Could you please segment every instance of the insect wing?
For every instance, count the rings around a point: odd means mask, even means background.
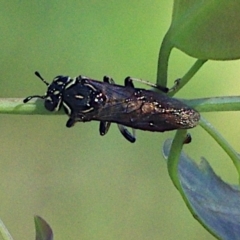
[[[107,96],[111,95],[110,99],[101,110],[101,119],[108,121],[114,122],[137,129],[162,132],[177,129],[187,129],[196,126],[200,117],[199,113],[186,105],[179,100],[168,97],[167,95],[158,93],[151,91],[140,89],[126,88],[122,89],[116,86],[113,91],[108,88]]]
[[[198,122],[200,117],[199,113],[194,110],[183,103],[179,100],[155,93],[151,95],[155,97],[147,98],[148,93],[145,92],[146,99],[143,103],[137,114],[135,119],[132,117],[132,122],[135,128],[151,131],[157,131],[161,132],[166,131],[178,129],[188,129],[196,126]],[[141,116],[139,122],[138,116]]]

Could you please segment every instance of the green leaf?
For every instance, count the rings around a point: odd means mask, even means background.
[[[36,240],[53,240],[53,233],[51,228],[45,220],[39,216],[35,216],[34,219],[35,223],[36,235]]]
[[[240,58],[240,0],[175,0],[174,4],[172,22],[169,30],[167,34],[170,41],[174,47],[178,48],[189,55],[199,59],[204,59],[227,60]]]
[[[2,239],[5,240],[13,240],[13,239],[8,230],[0,218],[0,234],[2,235]]]
[[[188,202],[187,205],[190,206],[190,210],[195,218],[209,231],[218,238],[228,240],[235,240],[239,239],[240,233],[240,190],[235,186],[228,184],[221,180],[221,178],[216,175],[207,161],[204,158],[199,165],[182,152],[180,156],[180,159],[178,167],[178,173],[183,191]],[[163,150],[164,157],[167,158],[169,153],[172,141],[168,140],[164,143]]]

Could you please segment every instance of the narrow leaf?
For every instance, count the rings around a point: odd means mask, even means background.
[[[191,208],[190,210],[196,219],[215,236],[221,239],[230,240],[240,240],[240,191],[237,187],[226,183],[217,176],[207,161],[203,157],[200,164],[197,164],[184,153],[182,151],[180,158],[178,169],[179,169],[179,176],[182,188],[185,194],[185,196]],[[163,150],[164,157],[167,158],[168,156],[171,144],[171,140],[168,140],[164,143]]]
[[[45,220],[39,216],[35,216],[34,219],[35,223],[36,235],[36,240],[53,240],[53,233],[51,228]]]

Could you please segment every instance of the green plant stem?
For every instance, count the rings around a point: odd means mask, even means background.
[[[13,240],[13,239],[8,230],[0,218],[0,232],[4,240]]]
[[[195,216],[195,213],[186,196],[181,184],[179,176],[179,170],[178,166],[179,166],[180,157],[184,143],[185,140],[187,135],[187,130],[177,130],[177,131],[172,142],[171,147],[169,153],[167,157],[167,162],[168,172],[171,179],[173,183],[181,195],[183,199],[193,216]]]
[[[63,110],[54,113],[50,112],[45,109],[43,100],[39,99],[37,100],[33,100],[27,104],[23,104],[23,98],[2,98],[0,101],[0,114],[10,114],[33,115],[59,115],[64,114]],[[205,98],[188,100],[182,99],[180,100],[188,105],[194,108],[200,112],[206,112],[229,111],[240,111],[240,96],[232,96],[230,97],[221,97]]]
[[[170,55],[172,50],[174,46],[171,42],[171,30],[169,30],[164,37],[160,48],[158,60],[157,77],[157,79],[156,84],[160,86],[166,87],[167,85],[167,80],[168,64]],[[181,79],[175,88],[174,86],[173,89],[170,93],[169,91],[169,96],[174,96],[182,87],[186,85],[189,81],[199,70],[204,64],[207,60],[205,59],[198,59],[189,70]]]
[[[187,130],[178,130],[176,133],[172,143],[168,158],[167,164],[169,175],[175,186],[181,193],[183,192],[182,189],[180,181],[180,179],[178,176],[178,166],[183,145],[185,138],[186,138]],[[183,194],[182,194],[183,196],[185,195]]]
[[[238,172],[239,176],[239,184],[240,182],[240,157],[239,155],[232,147],[223,137],[210,123],[201,116],[200,123],[199,123],[202,128],[209,133],[209,135],[213,137],[213,138],[221,147],[229,156],[232,160]]]
[[[183,145],[187,135],[187,130],[177,130],[177,131],[172,142],[172,143],[167,160],[167,164],[168,170],[169,175],[173,183],[178,190],[187,206],[193,215],[194,216],[195,214],[185,194],[180,181],[178,167],[180,159],[180,157]]]
[[[64,114],[64,111],[62,110],[58,112],[54,112],[54,113],[47,111],[44,106],[44,101],[39,99],[35,100],[33,100],[30,102],[26,104],[23,103],[23,99],[21,98],[1,98],[0,101],[0,114],[11,114],[30,115],[55,115]]]
[[[199,111],[200,112],[209,112],[228,111],[239,111],[240,109],[240,96],[227,96],[225,97],[219,97],[205,98],[186,100],[182,100],[183,102]]]
[[[178,130],[175,135],[174,139],[173,139],[169,153],[167,157],[167,162],[168,172],[171,179],[175,186],[178,190],[182,197],[185,203],[195,219],[200,222],[201,225],[208,231],[217,238],[218,238],[214,232],[212,232],[211,228],[208,227],[196,214],[191,205],[188,198],[187,198],[183,189],[181,183],[179,176],[178,166],[179,166],[180,157],[183,145],[186,138],[187,131],[185,130]]]
[[[170,55],[172,48],[173,50],[173,45],[171,44],[170,37],[170,32],[168,31],[164,37],[163,41],[162,41],[159,53],[158,61],[157,74],[157,79],[156,84],[160,86],[166,87],[167,83],[167,79],[168,65]]]
[[[183,76],[175,87],[173,87],[173,91],[169,92],[168,96],[174,96],[180,89],[186,85],[189,81],[199,70],[204,64],[207,60],[204,60],[198,59],[184,76]]]

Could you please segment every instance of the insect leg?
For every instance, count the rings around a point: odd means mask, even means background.
[[[103,136],[107,133],[110,127],[111,123],[111,122],[104,121],[100,121],[99,130],[100,135]]]
[[[124,81],[124,85],[127,87],[131,87],[134,88],[133,79],[130,77],[126,77]]]
[[[135,133],[135,129],[132,129],[133,133],[132,131],[132,135],[124,125],[118,124],[118,127],[121,133],[129,142],[134,143],[136,140]]]
[[[66,127],[70,128],[71,127],[75,124],[76,121],[72,118],[69,118],[66,124]]]
[[[177,79],[174,81],[174,83],[173,88],[172,86],[169,90],[169,92],[176,91],[178,88],[181,82],[181,78]]]
[[[110,127],[111,123],[111,122],[104,121],[100,121],[99,130],[99,132],[101,136],[105,135],[108,131]],[[114,84],[114,80],[111,78],[107,76],[104,76],[103,78],[103,82],[109,83],[110,84]]]
[[[132,142],[132,143],[136,141],[135,135],[135,131],[133,128],[133,134],[130,133],[124,125],[118,124],[117,124],[119,129],[121,133],[128,141]],[[100,124],[99,129],[100,135],[105,135],[109,129],[111,123],[109,122],[104,121],[100,121]],[[102,81],[110,84],[114,84],[115,83],[113,79],[107,76],[104,76]],[[125,86],[129,86],[134,88],[134,86],[130,77],[127,77],[125,80]]]
[[[191,143],[192,139],[191,135],[190,135],[188,132],[184,141],[184,144],[188,144]]]
[[[132,82],[134,81],[142,83],[152,87],[156,88],[165,93],[168,93],[169,91],[170,90],[166,87],[165,87],[151,83],[151,82],[140,79],[128,77],[125,80],[125,86],[132,86],[134,87]]]
[[[103,82],[106,82],[110,84],[114,84],[115,83],[113,79],[111,77],[105,76],[103,78]]]

